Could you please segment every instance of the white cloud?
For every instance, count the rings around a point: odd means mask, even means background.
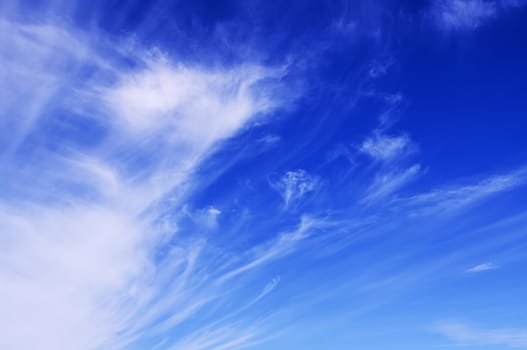
[[[446,187],[404,198],[400,198],[395,202],[399,205],[403,205],[409,209],[413,209],[413,213],[421,215],[426,214],[435,214],[462,208],[466,206],[487,198],[492,195],[502,192],[507,191],[524,184],[526,180],[524,168],[504,175],[495,175],[471,184]]]
[[[278,277],[274,277],[264,288],[261,293],[257,298],[258,299],[260,299],[264,297],[270,293],[277,287],[280,282],[280,277],[276,276]]]
[[[397,171],[379,174],[374,178],[373,182],[366,191],[366,194],[361,201],[363,203],[370,204],[379,200],[385,198],[416,178],[421,174],[421,167],[418,163],[401,171]]]
[[[449,338],[458,343],[472,345],[486,345],[503,346],[517,348],[523,348],[527,347],[527,330],[521,329],[479,329],[473,328],[464,324],[458,323],[442,322],[435,327],[435,331]]]
[[[76,64],[87,55],[87,48],[68,32],[54,26],[42,25],[13,24],[0,18],[0,29],[2,36],[0,36],[2,73],[0,77],[2,85],[9,88],[3,88],[2,95],[0,99],[0,108],[3,112],[0,121],[0,127],[11,132],[2,133],[2,153],[12,152],[30,132],[33,125],[39,121],[44,116],[41,112],[47,105],[75,75],[79,68]],[[96,56],[89,55],[89,60],[97,60]],[[69,67],[68,75],[61,73]]]
[[[371,64],[368,72],[369,76],[373,79],[376,79],[382,77],[386,75],[390,67],[395,63],[394,59],[390,58],[383,61],[376,61]]]
[[[502,14],[504,10],[511,9],[525,5],[525,1],[521,0],[435,0],[431,8],[431,15],[437,23],[439,27],[447,31],[463,31],[475,29],[485,24],[491,20]]]
[[[209,206],[205,208],[198,210],[194,211],[190,211],[186,205],[183,210],[192,221],[198,226],[202,228],[210,230],[217,228],[218,224],[218,219],[222,212],[214,206]]]
[[[130,73],[124,72],[118,84],[102,90],[104,100],[114,118],[114,127],[126,131],[125,137],[132,142],[138,139],[152,147],[159,147],[157,157],[162,160],[153,169],[156,175],[145,173],[158,188],[157,192],[163,193],[175,184],[173,179],[185,176],[212,150],[216,143],[231,136],[246,126],[248,122],[276,107],[269,89],[269,80],[279,78],[278,71],[257,66],[242,66],[227,70],[210,70],[206,68],[189,68],[168,63],[164,58],[153,61],[146,61],[147,67],[144,71]],[[258,89],[258,84],[267,81],[267,88]]]
[[[404,135],[398,136],[390,136],[376,133],[376,134],[364,140],[360,147],[360,151],[374,159],[385,162],[394,160],[408,154],[415,150],[415,147],[408,136]]]
[[[299,170],[288,171],[277,181],[270,184],[282,197],[286,208],[293,202],[300,199],[309,192],[314,191],[319,186],[319,179],[302,169],[297,169]]]
[[[0,219],[3,244],[0,253],[1,266],[0,280],[3,287],[0,293],[0,323],[4,331],[1,342],[3,348],[18,349],[31,349],[37,341],[41,349],[66,349],[72,347],[80,349],[90,349],[101,345],[118,329],[124,315],[115,312],[116,302],[127,298],[137,278],[148,266],[146,262],[149,245],[144,233],[145,225],[125,213],[105,207],[80,206],[75,208],[61,208],[51,209],[39,207],[17,210],[2,208]],[[108,307],[100,308],[103,302]]]
[[[0,100],[3,172],[0,190],[11,195],[0,198],[0,324],[3,329],[0,348],[19,350],[34,349],[36,343],[41,350],[79,349],[118,349],[153,334],[172,329],[221,296],[217,291],[219,278],[224,272],[220,267],[207,264],[205,243],[195,238],[174,242],[165,248],[160,258],[157,248],[171,239],[178,224],[162,218],[158,204],[162,199],[174,207],[193,181],[192,171],[223,140],[234,135],[254,120],[275,107],[274,88],[279,78],[276,70],[253,65],[216,69],[178,65],[165,58],[152,58],[139,50],[126,52],[127,58],[136,62],[135,68],[123,68],[117,63],[122,51],[118,43],[105,43],[82,33],[51,25],[25,25],[1,21],[0,62],[4,68],[0,83],[8,98]],[[211,348],[225,349],[253,341],[257,332],[248,326],[239,328],[235,322],[223,324],[231,330],[218,336]],[[220,212],[216,207],[208,207],[199,212],[207,228],[215,226]],[[72,134],[57,133],[38,138],[32,136],[54,128],[60,127]],[[283,242],[275,248],[274,258],[283,256],[290,246]],[[20,146],[26,147],[23,159],[17,158]],[[84,143],[72,142],[69,138],[90,139]],[[242,261],[239,274],[249,270]],[[263,257],[257,264],[263,263],[272,257]],[[87,66],[93,74],[85,76]]]
[[[460,30],[477,28],[489,20],[496,16],[497,9],[496,5],[493,1],[481,0],[441,0],[435,2],[435,6],[434,10],[439,24],[448,30]]]
[[[273,241],[254,248],[249,261],[234,269],[226,273],[221,279],[223,281],[230,279],[244,272],[258,267],[266,263],[285,256],[289,254],[296,249],[299,243],[310,235],[312,230],[322,225],[322,221],[306,216],[302,216],[301,220],[296,229],[290,232],[283,233]]]
[[[268,145],[273,145],[277,143],[281,140],[280,136],[272,134],[271,134],[263,136],[257,141]]]
[[[466,270],[466,272],[471,273],[475,273],[482,272],[495,269],[497,268],[497,266],[490,262],[486,262],[472,267]]]
[[[249,118],[269,108],[272,101],[263,96],[256,96],[250,88],[256,83],[277,73],[259,66],[245,66],[232,70],[210,70],[199,68],[189,68],[179,65],[170,64],[163,59],[145,61],[149,67],[132,75],[125,73],[117,86],[107,90],[107,101],[127,127],[132,131],[141,133],[163,130],[172,141],[190,143],[195,147],[195,140],[200,139],[199,145],[205,149],[211,142],[229,135],[243,125]],[[204,122],[208,127],[204,128]]]
[[[523,6],[527,4],[527,1],[523,0],[499,0],[498,2],[502,8],[511,8]]]
[[[261,292],[249,303],[241,310],[250,307],[258,302],[264,298],[274,290],[279,285],[280,281],[280,277],[276,275],[271,281],[266,284]]]

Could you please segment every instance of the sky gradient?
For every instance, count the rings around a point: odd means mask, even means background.
[[[444,348],[475,350],[527,349],[527,2],[522,0],[361,0],[321,1],[89,0],[9,0],[0,2],[0,350],[224,350],[245,349],[416,350]]]

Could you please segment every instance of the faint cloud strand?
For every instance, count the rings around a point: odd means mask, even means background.
[[[371,204],[385,198],[415,179],[421,174],[421,167],[419,164],[415,164],[401,171],[395,171],[376,175],[372,183],[367,190],[365,195],[361,201],[364,204]]]
[[[299,225],[293,231],[280,234],[278,238],[273,241],[254,248],[253,251],[252,258],[241,266],[234,269],[226,273],[219,281],[223,282],[230,279],[240,274],[241,273],[255,268],[266,263],[288,255],[296,249],[299,243],[310,235],[312,230],[322,225],[323,224],[322,220],[317,219],[307,216],[302,216]]]
[[[527,330],[523,329],[477,329],[461,323],[443,322],[435,326],[434,328],[436,332],[445,336],[460,344],[479,345],[487,345],[502,346],[518,348],[523,348],[527,347]]]
[[[512,189],[524,184],[526,180],[526,169],[522,169],[503,175],[495,175],[473,184],[446,187],[408,197],[399,198],[394,201],[394,205],[408,209],[412,215],[418,215],[439,214],[444,212],[461,208],[484,199],[494,194]]]
[[[490,262],[485,262],[487,263],[483,263],[470,268],[465,271],[468,273],[477,273],[486,271],[491,270],[493,270],[497,268],[497,266]]]

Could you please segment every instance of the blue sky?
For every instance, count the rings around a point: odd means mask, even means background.
[[[0,349],[21,350],[213,350],[246,349],[416,350],[442,348],[493,349],[527,349],[527,157],[527,68],[527,4],[524,0],[334,1],[212,1],[198,0],[116,1],[6,0],[0,6]]]

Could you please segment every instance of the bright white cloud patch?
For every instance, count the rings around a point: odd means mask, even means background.
[[[0,344],[3,349],[32,349],[37,343],[40,349],[93,349],[107,342],[122,325],[128,315],[118,311],[120,302],[129,302],[141,273],[147,272],[148,241],[144,224],[124,212],[104,206],[78,205],[74,207],[48,208],[38,207],[19,209],[2,208],[0,216],[2,236],[0,279],[0,324],[4,332]]]
[[[3,170],[2,193],[11,195],[0,200],[0,306],[1,348],[16,350],[60,350],[119,349],[140,339],[153,341],[150,336],[175,328],[220,295],[216,290],[225,271],[201,261],[206,245],[197,238],[171,244],[160,257],[155,249],[172,238],[178,223],[163,219],[157,204],[177,187],[179,196],[170,195],[170,205],[175,206],[192,180],[192,171],[221,141],[236,134],[248,123],[276,106],[273,96],[279,77],[275,70],[253,65],[216,69],[178,65],[165,58],[152,58],[140,50],[126,51],[127,59],[134,60],[139,68],[122,68],[117,62],[123,51],[114,43],[93,43],[85,34],[52,25],[23,25],[1,21],[0,55],[3,72],[0,83],[9,96],[0,102]],[[255,329],[226,321],[216,323],[218,337],[213,339],[206,329],[197,329],[189,349],[229,348],[229,344],[244,345],[258,334]],[[192,214],[206,229],[215,227],[221,211],[212,206]],[[24,162],[16,161],[17,152],[22,146],[27,154]],[[50,137],[38,137],[40,130],[58,130]],[[197,268],[210,278],[204,282],[195,272]],[[245,260],[238,263],[243,267],[252,262]],[[232,265],[231,270],[243,271]],[[302,192],[310,190],[300,185]]]
[[[257,96],[252,88],[255,83],[276,73],[258,66],[245,66],[234,70],[216,71],[197,68],[193,69],[171,64],[163,60],[148,62],[148,68],[136,73],[123,75],[119,84],[107,91],[107,100],[124,124],[134,132],[151,132],[162,131],[175,142],[194,143],[199,139],[201,147],[206,148],[215,140],[229,135],[238,128],[251,117],[269,108],[272,102],[263,95]]]

